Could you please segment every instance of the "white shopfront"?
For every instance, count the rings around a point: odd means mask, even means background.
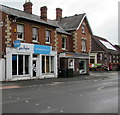
[[[6,79],[7,81],[12,80],[32,79],[36,79],[36,78],[40,79],[47,78],[56,78],[57,76],[57,53],[56,51],[52,51],[52,47],[50,46],[41,45],[37,45],[25,43],[22,43],[16,47],[10,48],[6,48]]]

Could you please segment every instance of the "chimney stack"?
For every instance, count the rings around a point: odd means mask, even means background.
[[[61,19],[62,17],[62,9],[60,8],[56,8],[56,19],[57,21]]]
[[[24,7],[24,11],[27,13],[32,14],[32,5],[33,5],[30,1],[30,0],[29,1],[28,3],[27,0],[23,6]]]
[[[44,6],[40,8],[41,12],[41,19],[45,20],[46,22],[47,20],[47,8],[48,7]]]

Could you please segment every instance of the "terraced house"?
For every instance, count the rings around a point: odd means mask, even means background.
[[[98,36],[92,35],[91,43],[92,45],[90,56],[90,64],[94,66],[90,68],[92,69],[93,67],[93,69],[98,70],[118,70],[118,68],[120,64],[120,59],[119,61],[120,57],[119,50],[117,50],[117,47],[116,47],[109,42],[109,41],[104,38]]]
[[[54,78],[58,77],[58,73],[63,71],[61,70],[66,70],[66,73],[71,68],[74,75],[85,74],[89,73],[88,63],[89,65],[89,53],[91,48],[90,43],[92,32],[89,23],[87,19],[86,14],[81,14],[62,18],[62,8],[56,8],[56,20],[51,20],[47,18],[47,7],[45,6],[41,7],[39,16],[32,14],[32,5],[33,5],[30,1],[23,4],[23,11],[12,8],[2,5],[0,5],[0,13],[2,17],[0,19],[1,24],[0,29],[1,29],[0,44],[0,67],[1,71],[0,76],[2,81],[7,80],[35,79],[37,78],[41,79],[46,78]]]

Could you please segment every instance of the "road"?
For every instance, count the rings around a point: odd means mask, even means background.
[[[55,81],[49,84],[45,84],[29,85],[23,87],[7,89],[3,89],[3,113],[118,113],[118,74],[117,72],[113,72],[106,75],[108,76],[108,77],[104,79],[99,79],[81,80],[65,82],[55,82]],[[97,76],[99,74],[100,76],[101,72],[96,74],[92,73],[92,74]]]

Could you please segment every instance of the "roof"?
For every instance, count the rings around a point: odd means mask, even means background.
[[[66,34],[67,35],[71,35],[71,33],[66,32],[62,27],[58,25],[58,21],[54,21],[54,23],[59,27],[55,29],[57,30],[56,31],[59,33]]]
[[[66,17],[62,18],[58,21],[58,25],[62,27],[65,31],[70,31],[77,30],[80,26],[84,19],[86,19],[90,32],[92,33],[92,31],[89,24],[85,13],[81,14],[77,14],[73,16]]]
[[[120,54],[120,45],[114,45],[114,46],[118,51]]]
[[[45,21],[40,18],[41,17],[33,14],[30,14],[20,10],[12,8],[2,5],[0,5],[0,10],[9,15],[15,16],[15,17],[29,20],[37,22],[43,24],[55,27],[57,27],[57,25],[53,22],[55,21],[49,20]]]
[[[104,50],[112,53],[116,53],[117,51],[115,47],[107,40],[104,38],[98,36],[92,35],[92,39],[94,39],[98,46]],[[96,47],[92,47],[93,52],[95,48]]]

